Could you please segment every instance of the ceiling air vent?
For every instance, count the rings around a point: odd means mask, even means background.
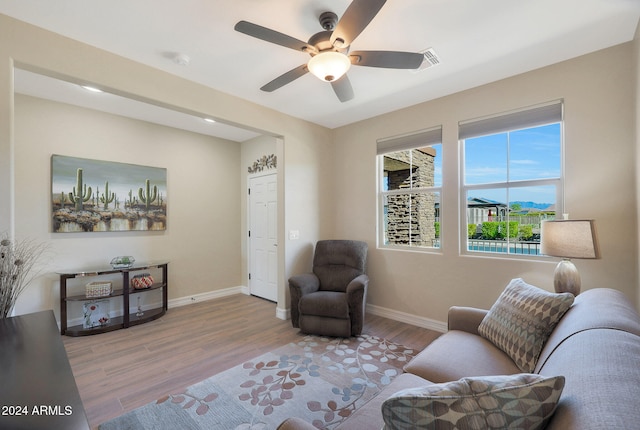
[[[433,66],[440,65],[441,61],[433,48],[429,48],[422,51],[418,51],[424,55],[424,60],[421,66],[414,71],[418,72]]]

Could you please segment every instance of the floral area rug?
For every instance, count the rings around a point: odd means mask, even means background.
[[[378,337],[363,335],[358,337],[344,339],[309,336],[237,366],[178,392],[166,395],[156,401],[100,425],[99,430],[218,429],[261,430],[274,429],[285,419],[293,416],[303,418],[319,429],[333,429],[378,393],[402,372],[402,367],[415,355],[413,350]]]

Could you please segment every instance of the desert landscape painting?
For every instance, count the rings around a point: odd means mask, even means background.
[[[125,163],[95,160],[58,155],[53,155],[51,161],[52,183],[52,232],[153,231],[166,230],[167,186],[167,172],[165,168],[151,167]]]

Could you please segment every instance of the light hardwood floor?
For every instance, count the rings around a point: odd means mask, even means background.
[[[166,394],[179,390],[260,355],[303,337],[299,330],[292,327],[290,320],[284,321],[275,317],[275,303],[238,293],[232,296],[171,309],[160,319],[127,329],[92,336],[76,337],[62,337],[90,425],[94,430],[101,423],[155,400]],[[385,338],[411,348],[422,349],[437,337],[440,333],[373,315],[367,315],[364,333]]]

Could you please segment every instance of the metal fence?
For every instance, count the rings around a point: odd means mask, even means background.
[[[527,255],[540,255],[540,243],[533,241],[517,241],[495,240],[472,239],[468,239],[468,251],[484,252],[503,253]]]
[[[547,220],[555,220],[555,213],[549,212],[543,212],[545,213],[529,214],[525,215],[521,214],[509,214],[509,221],[516,221],[520,224],[531,225],[535,226],[539,228],[542,221]],[[507,216],[499,216],[493,215],[491,216],[486,216],[486,221],[507,221]],[[478,222],[479,225],[482,222]]]

